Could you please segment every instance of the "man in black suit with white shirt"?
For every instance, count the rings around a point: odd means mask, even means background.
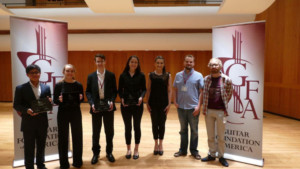
[[[97,67],[97,70],[89,75],[87,82],[86,95],[89,103],[91,107],[90,112],[92,116],[92,122],[93,134],[92,138],[93,142],[92,150],[93,152],[93,156],[90,164],[97,164],[101,148],[99,141],[102,123],[102,117],[103,119],[106,137],[106,155],[107,159],[111,162],[116,161],[112,153],[113,149],[114,124],[114,112],[116,108],[114,103],[117,95],[117,91],[115,75],[111,72],[105,69],[106,59],[103,54],[96,54],[94,58],[95,63]],[[104,105],[101,104],[104,103]]]
[[[34,169],[34,162],[35,144],[36,146],[36,164],[39,169],[46,169],[45,164],[44,166],[45,147],[47,135],[48,121],[47,112],[37,113],[32,111],[31,102],[43,98],[49,98],[49,102],[52,102],[51,95],[50,87],[39,82],[41,70],[38,65],[30,65],[26,67],[26,73],[30,81],[16,87],[13,106],[15,110],[19,113],[22,119],[21,124],[21,131],[23,132],[24,144],[24,151],[25,165],[26,169]]]

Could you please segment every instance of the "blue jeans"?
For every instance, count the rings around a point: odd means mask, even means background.
[[[177,109],[178,113],[178,117],[180,122],[180,130],[181,140],[179,152],[180,151],[183,153],[187,153],[188,141],[188,125],[189,123],[191,132],[190,144],[190,150],[191,154],[198,154],[197,145],[198,147],[198,125],[200,112],[197,116],[193,116],[194,109],[183,109],[179,108]]]

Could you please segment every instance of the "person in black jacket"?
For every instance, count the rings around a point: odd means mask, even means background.
[[[16,87],[13,106],[16,111],[20,114],[22,118],[21,125],[21,131],[23,132],[24,144],[24,149],[25,165],[26,169],[34,169],[34,161],[35,145],[37,146],[36,151],[36,164],[39,169],[46,169],[44,162],[45,160],[45,147],[47,135],[48,121],[47,112],[39,113],[33,112],[31,105],[32,101],[48,97],[50,102],[52,102],[51,95],[50,87],[39,82],[41,70],[38,65],[30,65],[26,67],[26,73],[30,81]]]
[[[102,54],[96,54],[94,58],[95,63],[97,67],[97,71],[94,72],[89,75],[87,81],[86,95],[91,108],[90,107],[90,112],[92,116],[92,120],[93,136],[92,135],[93,143],[92,149],[93,153],[91,164],[97,164],[101,147],[99,143],[100,134],[102,123],[102,117],[103,119],[106,137],[106,154],[107,159],[111,162],[116,161],[112,153],[113,149],[114,125],[114,111],[116,110],[115,103],[114,103],[117,95],[117,91],[115,75],[111,72],[105,69],[106,57]]]
[[[68,159],[68,155],[69,129],[69,123],[71,127],[73,147],[73,166],[79,168],[83,165],[82,158],[83,140],[82,127],[82,118],[80,106],[80,103],[84,100],[83,95],[83,89],[82,84],[75,80],[75,70],[74,66],[70,64],[66,64],[63,69],[64,76],[62,80],[55,85],[54,94],[54,103],[58,105],[57,123],[58,125],[58,146],[60,166],[61,169],[66,169],[70,167]]]
[[[126,64],[126,66],[123,72],[120,76],[119,81],[119,87],[118,92],[122,102],[121,107],[121,111],[123,119],[125,126],[125,135],[127,150],[126,158],[129,159],[131,158],[131,143],[132,117],[133,119],[134,128],[135,134],[135,146],[134,150],[133,159],[139,159],[139,154],[138,150],[141,137],[141,129],[140,125],[143,112],[143,98],[146,92],[146,88],[145,75],[141,71],[138,57],[133,55],[134,56],[130,56]]]

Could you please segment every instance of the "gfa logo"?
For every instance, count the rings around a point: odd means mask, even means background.
[[[242,116],[239,118],[245,118],[246,113],[249,112],[253,114],[253,119],[258,120],[260,120],[257,115],[256,109],[253,103],[253,99],[250,96],[250,92],[254,92],[258,93],[258,87],[252,87],[259,84],[259,80],[247,80],[248,76],[242,75],[237,76],[240,78],[241,83],[239,84],[233,84],[233,89],[234,87],[233,94],[233,113],[234,113]],[[231,58],[226,58],[224,57],[218,58],[222,61],[223,65],[227,65],[225,70],[224,66],[223,67],[222,72],[228,76],[229,76],[231,70],[238,66],[244,68],[242,69],[247,70],[247,65],[251,64],[249,61],[242,59],[241,52],[242,42],[242,37],[240,32],[236,31],[235,30],[235,35],[232,36],[233,44],[233,57]],[[241,92],[244,92],[245,90],[246,94],[245,98],[241,98]],[[230,123],[235,124],[242,124],[244,123],[239,123],[227,121]],[[230,114],[232,112],[229,112],[229,116]]]
[[[46,29],[42,27],[39,24],[38,29],[35,30],[36,35],[36,39],[37,43],[36,42],[37,48],[37,49],[36,53],[21,51],[16,53],[19,59],[24,67],[25,69],[28,65],[33,64],[37,64],[37,66],[39,62],[45,62],[51,66],[53,61],[57,61],[55,58],[50,56],[46,54],[46,39],[47,41],[46,33]],[[52,83],[53,85],[53,90],[56,83],[57,79],[63,77],[61,76],[53,76],[53,73],[55,72],[43,72],[47,74],[47,79],[46,81],[42,81],[40,82],[45,84],[53,82]],[[38,55],[38,58],[34,60],[30,63],[27,63],[29,58],[31,57],[35,57],[35,59]]]

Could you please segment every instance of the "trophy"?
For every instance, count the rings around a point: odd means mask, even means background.
[[[33,100],[31,103],[31,109],[32,109],[34,113],[43,113],[48,111],[52,111],[52,104],[49,100],[49,98],[45,97],[47,98],[41,98],[37,100]]]
[[[62,93],[63,99],[63,103],[67,105],[79,105],[80,103],[80,93],[78,92],[66,92],[68,93],[64,92],[66,93]]]
[[[100,99],[100,100],[94,103],[95,109],[97,112],[109,111],[110,107],[110,106],[107,100],[103,99]]]
[[[137,105],[138,103],[138,99],[137,98],[132,96],[130,93],[127,98],[126,96],[124,99],[124,104],[129,105]]]

